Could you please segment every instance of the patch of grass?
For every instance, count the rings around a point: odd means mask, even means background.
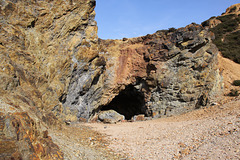
[[[239,31],[229,34],[226,36],[224,41],[223,42],[220,38],[216,39],[213,41],[217,46],[222,53],[223,56],[232,60],[237,63],[240,63],[240,31]]]
[[[230,15],[221,16],[217,17],[217,19],[224,23],[225,22],[226,22],[235,17],[237,15],[233,14],[228,14]]]
[[[172,27],[167,30],[170,32],[175,32],[177,29],[173,27]]]

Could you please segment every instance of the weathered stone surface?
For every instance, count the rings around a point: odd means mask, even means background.
[[[138,121],[144,121],[145,120],[145,116],[143,115],[136,115],[132,117],[131,121],[135,122]]]
[[[48,135],[47,127],[61,127],[59,120],[63,122],[85,121],[96,118],[101,110],[114,109],[111,114],[116,116],[114,121],[110,118],[102,118],[103,122],[114,123],[123,119],[124,115],[129,120],[136,115],[142,114],[140,119],[146,116],[154,118],[184,113],[207,105],[221,89],[221,77],[219,73],[217,56],[218,50],[212,42],[214,35],[201,25],[193,24],[176,30],[172,29],[168,31],[158,31],[153,34],[135,38],[125,38],[121,40],[104,40],[98,39],[94,8],[96,4],[95,0],[76,0],[72,1],[58,0],[45,1],[21,0],[15,1],[6,0],[0,2],[0,47],[1,51],[0,58],[0,110],[1,114],[0,123],[1,157],[21,159],[30,159],[32,155],[37,159],[62,159],[63,155]],[[239,9],[238,5],[229,9],[225,14],[239,14]],[[211,28],[221,23],[215,19],[208,23]],[[21,143],[25,146],[20,148]]]
[[[7,103],[11,106],[7,109],[0,105],[4,117],[1,123],[5,125],[4,130],[9,133],[2,133],[1,144],[1,158],[4,157],[18,159],[63,159],[62,153],[52,141],[45,131],[40,128],[35,126],[39,122],[48,127],[61,127],[57,119],[70,120],[77,120],[76,115],[73,111],[68,115],[69,107],[63,107],[62,102],[66,102],[66,97],[71,79],[73,80],[72,73],[85,70],[94,57],[96,66],[101,65],[101,60],[98,56],[97,47],[97,27],[94,19],[95,15],[94,9],[96,2],[93,0],[76,0],[72,1],[58,0],[45,1],[21,0],[14,1],[10,0],[0,1],[0,97],[3,103]],[[9,110],[16,110],[17,107],[18,113],[8,114]],[[85,85],[83,91],[87,90],[88,85]],[[38,135],[44,132],[44,136]],[[9,146],[5,145],[9,142]],[[36,131],[38,134],[34,135]],[[11,137],[5,137],[11,135]]]
[[[95,14],[94,9],[95,5],[95,1],[78,0],[73,2],[69,1],[53,1],[49,2],[45,1],[18,1],[3,1],[1,7],[1,32],[1,63],[0,74],[2,82],[0,88],[2,92],[16,90],[19,85],[24,93],[29,92],[37,107],[50,110],[59,104],[59,100],[63,101],[68,90],[68,86],[71,79],[72,72],[82,70],[88,62],[97,56],[97,26],[94,20]],[[88,88],[85,85],[85,90]]]
[[[125,118],[124,116],[120,114],[113,110],[108,110],[106,111],[101,111],[98,116],[99,120],[100,120],[105,123],[109,123],[111,124],[124,120]]]
[[[80,76],[71,82],[68,96],[65,105],[77,109],[73,110],[78,113],[78,117],[82,117],[87,118],[102,109],[113,109],[126,116],[133,106],[129,102],[134,101],[127,95],[126,91],[137,94],[133,95],[140,101],[138,109],[135,114],[144,114],[147,116],[158,117],[169,116],[182,113],[187,112],[205,105],[209,102],[220,89],[221,77],[217,65],[217,58],[218,50],[212,42],[214,35],[206,30],[200,25],[192,24],[172,32],[168,31],[159,31],[151,35],[135,38],[131,38],[123,40],[99,40],[99,56],[106,61],[101,68],[97,68],[93,62],[88,65],[92,70],[74,74]],[[125,109],[126,114],[118,107],[121,107]]]
[[[226,9],[226,12],[222,15],[235,14],[239,15],[240,13],[240,3],[236,4],[235,4]]]
[[[59,149],[57,145],[53,143],[51,138],[48,134],[48,132],[39,120],[37,122],[32,119],[26,112],[21,112],[20,109],[12,106],[0,101],[0,155],[0,159],[45,159],[43,160],[52,159],[63,159],[63,153]]]
[[[0,91],[2,95],[10,95],[17,97],[16,103],[24,103],[28,106],[33,106],[45,112],[44,120],[48,122],[48,117],[57,117],[65,121],[76,121],[80,119],[88,119],[103,108],[108,105],[121,93],[131,88],[130,92],[135,94],[134,96],[124,95],[116,101],[125,101],[131,97],[138,97],[130,103],[121,103],[128,105],[123,109],[127,112],[137,112],[130,115],[143,114],[147,116],[160,117],[183,113],[194,109],[206,104],[218,89],[221,78],[216,67],[218,50],[212,43],[214,36],[200,25],[194,24],[175,30],[159,31],[151,35],[147,35],[142,37],[119,40],[98,40],[94,8],[96,2],[91,0],[62,1],[19,1],[3,1],[1,7],[1,63],[0,74],[1,80]],[[134,106],[132,102],[139,101],[139,107]],[[207,98],[203,98],[205,94]]]

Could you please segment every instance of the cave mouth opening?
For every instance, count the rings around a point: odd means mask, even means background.
[[[101,109],[102,111],[107,110],[114,110],[120,114],[124,115],[126,120],[130,120],[133,116],[141,114],[145,114],[146,110],[145,105],[144,94],[139,91],[132,85],[128,85],[125,89],[120,92],[108,105],[104,106],[103,105]]]

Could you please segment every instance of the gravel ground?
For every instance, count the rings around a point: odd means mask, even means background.
[[[115,124],[104,124],[100,123],[84,124],[103,134],[107,135],[105,139],[111,144],[107,146],[117,153],[127,154],[129,159],[215,159],[240,159],[240,102],[239,98],[231,101],[223,105],[218,105],[203,109],[198,110],[179,116],[147,121],[130,123],[132,122],[127,122]]]
[[[90,127],[85,126],[81,123],[76,123],[68,126],[62,126],[61,129],[49,129],[49,134],[52,138],[54,142],[55,143],[59,146],[61,150],[64,154],[64,159],[67,160],[111,160],[126,159],[126,156],[116,153],[107,147],[110,144],[105,140],[104,139],[104,135],[91,129],[90,128]]]

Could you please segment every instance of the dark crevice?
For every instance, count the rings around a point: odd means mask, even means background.
[[[90,63],[95,59],[99,57],[99,55],[97,55],[95,56],[88,61]]]
[[[193,53],[194,53],[201,48],[206,45],[206,42],[204,42],[194,47],[189,51]]]
[[[36,20],[33,20],[30,25],[27,26],[27,28],[34,28],[35,26]]]
[[[64,104],[66,101],[67,94],[63,94],[59,97],[59,101]]]
[[[145,108],[145,104],[144,97],[143,93],[139,92],[133,85],[130,85],[126,87],[125,90],[121,91],[108,105],[104,106],[101,107],[101,110],[110,110],[110,109],[114,110],[119,113],[125,116],[125,119],[129,120],[135,115],[144,114],[146,109]]]
[[[70,104],[73,105],[77,105],[78,101],[78,98],[77,98]]]
[[[198,109],[202,106],[206,106],[208,103],[208,96],[207,98],[206,94],[202,94],[198,99],[198,103],[197,101],[195,108]]]
[[[147,74],[149,75],[151,71],[157,72],[156,71],[157,69],[155,65],[153,64],[148,64],[147,67]]]
[[[150,62],[150,59],[149,54],[143,53],[144,57],[144,61],[146,62]]]
[[[92,82],[91,86],[96,85],[98,82],[101,75],[102,74],[99,74],[95,76]]]

